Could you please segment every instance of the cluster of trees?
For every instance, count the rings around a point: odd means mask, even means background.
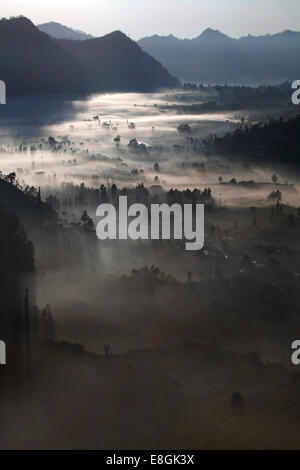
[[[161,271],[159,267],[152,265],[151,267],[145,266],[137,270],[136,269],[132,269],[131,274],[133,278],[136,278],[148,281],[152,279],[170,282],[174,283],[178,281],[176,279],[173,275],[165,273],[164,271]]]
[[[219,112],[227,110],[233,111],[242,110],[255,110],[278,109],[279,107],[286,108],[293,106],[291,99],[291,85],[289,81],[277,86],[261,86],[257,87],[217,85],[213,86],[206,86],[194,84],[185,84],[182,89],[190,90],[192,93],[186,93],[180,96],[180,93],[177,97],[179,103],[174,104],[160,105],[159,108],[165,111],[174,111],[181,114],[200,114],[210,112]],[[187,100],[191,102],[188,105]],[[183,103],[179,102],[184,99]]]
[[[210,138],[204,139],[203,143],[206,149],[210,151],[216,151],[223,154],[238,155],[244,154],[249,157],[254,157],[258,154],[261,159],[273,157],[277,157],[278,160],[288,164],[299,165],[300,143],[299,144],[300,123],[300,115],[297,116],[286,121],[282,117],[278,120],[270,120],[270,122],[265,124],[259,123],[249,128],[247,125],[243,128],[238,128],[232,133],[227,133],[223,136],[211,136]]]
[[[137,139],[135,138],[134,138],[130,140],[128,144],[128,147],[131,151],[141,153],[147,153],[147,148],[145,144],[143,143],[138,143]]]
[[[41,198],[41,193],[40,188],[36,188],[33,186],[26,185],[25,187],[22,186],[18,180],[15,172],[13,172],[7,175],[2,174],[1,170],[0,173],[0,179],[7,182],[21,191],[31,200],[38,203],[42,203]]]
[[[180,124],[177,128],[178,131],[182,133],[191,133],[192,131],[191,126],[189,124],[185,123],[184,124]]]
[[[174,190],[172,189],[167,192],[167,201],[170,205],[174,203],[185,204],[191,203],[189,204],[203,203],[212,204],[213,200],[211,188],[206,188],[202,191],[196,188],[192,191],[188,189],[181,191],[176,189]]]
[[[127,187],[119,188],[115,183],[106,186],[103,184],[98,188],[86,187],[83,182],[79,186],[72,183],[62,183],[60,197],[50,195],[46,198],[46,202],[55,210],[64,209],[95,207],[100,204],[107,203],[118,204],[118,196],[128,196],[128,204],[135,203],[142,203],[146,205],[153,203],[157,203],[157,194],[151,190],[151,186],[149,189],[142,183],[132,187]],[[213,200],[211,188],[206,188],[202,191],[196,188],[193,190],[188,189],[181,191],[177,189],[171,189],[165,193],[161,187],[161,192],[160,199],[165,200],[170,204],[177,203],[183,204],[188,203],[203,203],[212,204]],[[159,172],[159,164],[155,163],[153,168]]]

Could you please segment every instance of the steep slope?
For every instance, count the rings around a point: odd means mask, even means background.
[[[37,27],[40,31],[45,33],[54,38],[58,39],[81,40],[91,39],[94,37],[91,35],[81,31],[75,30],[59,23],[55,22],[42,23],[44,24],[37,25]]]
[[[47,205],[43,202],[29,197],[22,191],[13,185],[1,178],[0,179],[0,206],[3,206],[8,212],[16,214],[21,220],[22,224],[30,226],[30,223],[37,225],[43,221],[47,221],[54,220],[56,216],[54,211]]]
[[[87,79],[89,88],[98,90],[127,91],[146,91],[161,87],[176,86],[178,82],[168,73],[167,69],[163,68],[159,62],[145,52],[133,41],[120,31],[115,31],[103,37],[84,41],[74,41],[58,40],[60,46],[72,54],[89,72]]]
[[[160,87],[169,87],[177,83],[159,63],[142,50],[136,43],[119,31],[100,38],[83,41],[57,40],[38,30],[31,21],[23,17],[8,20],[4,19],[0,21],[0,78],[6,82],[8,95],[43,93],[90,93],[104,91],[150,91]]]
[[[158,36],[143,38],[138,42],[141,47],[167,67],[171,73],[182,79],[203,82],[257,84],[266,83],[273,84],[295,79],[300,73],[300,64],[297,59],[300,51],[300,33],[289,31],[273,35],[260,36],[256,37],[250,36],[234,39],[218,31],[208,29],[194,39],[179,39],[171,35],[166,37]]]
[[[71,92],[81,91],[84,85],[82,77],[83,68],[75,58],[60,47],[57,42],[44,33],[40,32],[31,21],[26,18],[21,17],[8,20],[4,19],[0,21],[0,78],[6,82],[8,95],[53,92]]]

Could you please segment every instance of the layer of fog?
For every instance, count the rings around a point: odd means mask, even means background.
[[[277,168],[245,166],[237,162],[229,164],[217,156],[209,157],[199,151],[196,155],[187,142],[187,135],[177,131],[178,124],[187,123],[192,127],[192,137],[200,141],[209,135],[234,130],[240,123],[235,113],[190,115],[161,112],[159,105],[167,103],[171,95],[168,91],[168,95],[160,94],[141,95],[133,94],[98,95],[88,100],[77,100],[64,106],[60,104],[56,114],[54,103],[49,113],[37,102],[31,107],[29,101],[18,115],[17,106],[4,121],[0,133],[2,151],[0,156],[2,173],[7,174],[16,171],[20,184],[40,186],[43,199],[49,195],[65,196],[65,183],[80,185],[83,181],[87,187],[98,188],[102,185],[133,186],[143,182],[149,189],[155,182],[167,190],[171,188],[186,189],[211,187],[213,196],[219,206],[234,207],[267,206],[269,193],[278,187],[271,182],[271,175],[277,170],[280,183],[298,183],[295,176]],[[147,296],[135,304],[134,289],[130,292],[122,291],[122,276],[145,265],[157,265],[162,270],[175,276],[181,282],[186,282],[188,271],[199,272],[199,259],[191,254],[169,252],[166,246],[152,247],[150,243],[142,247],[138,244],[128,246],[116,245],[104,246],[97,240],[92,243],[83,235],[74,235],[74,252],[70,251],[71,240],[61,235],[54,241],[46,236],[44,240],[35,240],[37,272],[37,303],[42,307],[48,303],[52,306],[57,328],[58,338],[85,342],[87,348],[100,352],[105,342],[111,343],[115,353],[133,348],[154,347],[197,338],[199,330],[188,323],[184,332],[184,305],[174,313],[168,303],[172,295],[163,289],[156,300]],[[149,147],[164,147],[144,153],[131,151],[126,144],[133,138]],[[165,313],[165,325],[171,326],[173,314],[178,315],[179,330],[161,334],[160,316]],[[69,221],[79,221],[83,207],[70,210],[61,208],[59,215]],[[282,194],[282,202],[298,205],[298,193],[284,188]],[[268,183],[252,188],[233,184],[219,184],[219,176],[223,176],[223,182],[252,180],[258,183]],[[49,135],[63,144],[62,151],[52,152],[48,144]],[[85,207],[95,221],[95,208]],[[113,140],[118,134],[122,137],[118,147]],[[158,174],[153,167],[156,161],[161,168]],[[258,343],[253,332],[253,350]],[[137,310],[142,308],[143,312],[138,316]],[[259,349],[268,355],[260,344]],[[131,174],[135,168],[139,174]],[[30,152],[33,145],[38,149]]]

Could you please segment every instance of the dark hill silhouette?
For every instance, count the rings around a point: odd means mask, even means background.
[[[5,340],[7,348],[7,356],[9,359],[9,366],[1,370],[0,379],[1,392],[6,387],[12,387],[15,394],[17,391],[22,379],[27,371],[24,367],[27,359],[26,354],[29,351],[24,348],[25,341],[28,337],[28,330],[24,312],[22,307],[24,302],[24,293],[25,287],[30,288],[33,295],[34,253],[34,248],[32,243],[28,239],[26,233],[17,216],[6,211],[0,203],[0,223],[1,227],[0,236],[0,325],[1,339]]]
[[[8,212],[16,214],[20,219],[23,224],[28,225],[32,223],[36,226],[44,221],[48,222],[52,220],[55,220],[56,216],[55,212],[46,204],[38,199],[36,195],[27,194],[19,188],[0,177],[0,200],[1,204]]]
[[[281,83],[285,81],[293,81],[300,73],[300,65],[297,59],[300,51],[300,33],[287,30],[281,33],[256,37],[250,36],[234,39],[218,31],[208,28],[196,38],[190,39],[179,39],[171,35],[167,36],[156,36],[142,38],[138,42],[141,47],[167,67],[170,72],[181,79],[199,82],[228,83],[256,85],[264,83],[269,84]]]
[[[93,36],[84,32],[70,28],[66,26],[56,22],[48,22],[38,25],[37,24],[38,29],[43,32],[57,39],[82,40],[90,39],[94,37]]]
[[[176,80],[171,77],[167,71],[157,61],[141,50],[139,46],[119,31],[100,38],[82,41],[57,40],[38,30],[31,21],[23,17],[0,20],[0,78],[6,82],[8,95],[26,94],[57,93],[71,94],[76,93],[90,93],[100,91],[149,91],[159,87],[166,87],[176,84]]]
[[[62,50],[56,42],[46,34],[39,31],[30,20],[22,17],[9,20],[4,19],[0,21],[0,78],[6,82],[8,96],[16,94],[25,94],[49,92],[62,92],[67,91],[72,92],[81,91],[83,87],[83,78],[82,80],[83,67],[69,54],[64,50]]]
[[[118,30],[102,37],[83,41],[76,41],[58,40],[60,46],[73,55],[79,62],[83,64],[89,72],[87,77],[89,89],[101,89],[117,91],[145,91],[156,88],[177,85],[177,80],[172,78],[169,74],[167,70],[163,68],[159,62],[149,55],[142,51],[140,47],[123,33]]]

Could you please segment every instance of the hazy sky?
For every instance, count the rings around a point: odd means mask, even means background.
[[[261,34],[278,32],[287,29],[300,30],[300,0],[25,0],[1,0],[1,16],[13,16],[21,14],[28,17],[36,24],[51,21],[56,21],[99,37],[118,28],[135,39],[148,35],[157,34],[162,34],[166,35],[172,33],[180,37],[195,37],[208,27],[220,30],[234,37],[249,34]]]

